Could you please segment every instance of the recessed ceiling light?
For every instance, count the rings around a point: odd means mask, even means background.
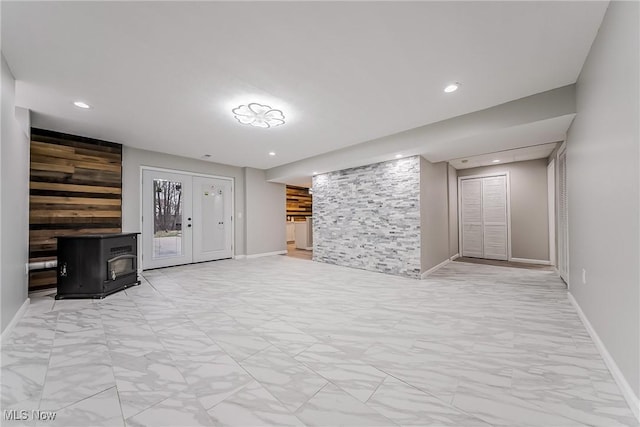
[[[398,159],[402,157],[402,154],[396,154],[395,157],[396,158]]]
[[[314,175],[317,175],[319,173],[315,171],[311,173]]]
[[[86,109],[88,109],[92,107],[88,104],[84,102],[80,101],[76,101],[73,103],[76,107]]]
[[[459,87],[460,85],[461,84],[457,82],[448,85],[444,88],[444,92],[449,93],[456,91]]]
[[[269,152],[268,154],[271,156],[275,156],[277,154],[274,152]]]
[[[267,128],[275,127],[285,123],[285,118],[282,111],[269,106],[256,103],[250,103],[246,105],[241,105],[231,110],[240,124],[250,125],[256,127]]]
[[[491,162],[495,163],[499,163],[501,161],[498,159],[496,159]]]

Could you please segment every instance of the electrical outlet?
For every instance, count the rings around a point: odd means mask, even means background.
[[[586,271],[583,267],[582,272],[582,283],[585,284],[587,283],[586,276]]]

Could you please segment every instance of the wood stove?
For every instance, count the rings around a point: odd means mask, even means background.
[[[102,298],[115,292],[140,283],[137,272],[137,237],[138,233],[120,233],[116,234],[100,234],[73,236],[58,236],[58,244],[57,299],[74,298]]]

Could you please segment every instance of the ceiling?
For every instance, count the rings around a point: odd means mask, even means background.
[[[559,143],[548,143],[539,145],[503,151],[458,159],[453,159],[448,162],[456,169],[466,169],[485,166],[489,166],[514,162],[546,158],[552,153]]]
[[[2,51],[17,81],[17,105],[33,110],[33,126],[122,143],[128,146],[196,158],[210,153],[210,162],[269,169],[371,141],[574,83],[578,76],[607,7],[607,2],[82,2],[2,2]],[[286,124],[267,130],[238,124],[231,112],[234,107],[251,102],[265,103],[284,112]],[[434,154],[440,161],[486,152],[487,135],[475,135],[480,139],[467,141],[472,151]],[[456,81],[463,83],[457,93],[443,93],[446,84]],[[439,141],[425,141],[423,155],[428,156]],[[93,106],[83,111],[71,103],[80,99]],[[517,146],[519,138],[530,134],[524,132],[508,134]],[[395,148],[390,142],[387,152],[391,159]]]

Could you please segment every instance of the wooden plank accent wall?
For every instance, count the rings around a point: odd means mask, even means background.
[[[120,144],[32,128],[31,133],[29,241],[29,262],[55,260],[57,248],[56,236],[103,233],[116,233],[121,231],[121,218],[122,180],[121,176],[122,148]],[[29,290],[56,287],[56,269],[31,271],[29,275]]]
[[[306,217],[312,215],[312,196],[307,188],[292,186],[286,186],[286,215],[297,221],[304,221]]]

